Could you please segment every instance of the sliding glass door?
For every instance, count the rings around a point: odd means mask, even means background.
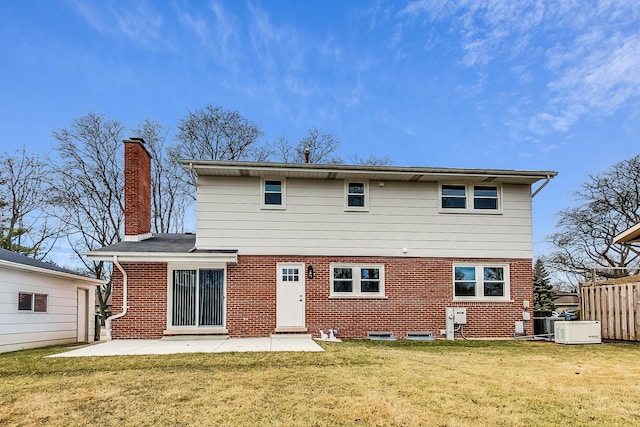
[[[217,327],[224,327],[224,269],[177,269],[173,271],[172,284],[172,326]]]

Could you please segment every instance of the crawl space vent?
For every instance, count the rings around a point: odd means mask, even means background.
[[[406,337],[407,340],[426,341],[434,341],[435,339],[432,332],[407,332]]]
[[[396,338],[393,333],[394,332],[368,332],[367,335],[367,339],[372,340],[384,340],[391,341],[396,340]]]

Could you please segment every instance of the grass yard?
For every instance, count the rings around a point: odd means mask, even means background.
[[[640,344],[609,344],[585,346],[564,346],[552,343],[504,341],[371,342],[354,340],[341,343],[323,343],[326,353],[235,353],[79,358],[43,358],[66,349],[61,347],[0,354],[0,425],[132,425],[269,425],[292,426],[366,425],[441,426],[488,425],[564,426],[569,425],[640,425]]]

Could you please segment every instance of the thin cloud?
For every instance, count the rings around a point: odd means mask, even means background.
[[[640,97],[640,4],[636,1],[614,1],[602,0],[586,6],[573,2],[548,3],[536,0],[520,2],[506,2],[499,0],[484,0],[457,2],[418,0],[409,3],[396,14],[399,20],[416,25],[426,25],[435,21],[451,23],[451,30],[461,35],[459,64],[482,73],[490,67],[507,67],[528,87],[544,88],[537,96],[539,101],[520,113],[530,115],[525,122],[529,131],[539,134],[570,131],[575,123],[585,118],[598,118],[613,114],[630,103],[637,103]],[[540,67],[548,72],[538,73]],[[394,45],[400,43],[394,38]],[[523,120],[512,120],[519,123]]]
[[[138,44],[147,48],[155,49],[162,40],[163,17],[143,2],[138,2],[131,8],[85,2],[79,0],[72,3],[74,9],[89,25],[101,34],[114,35],[121,35]]]

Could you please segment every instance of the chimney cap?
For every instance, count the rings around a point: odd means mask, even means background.
[[[129,140],[139,142],[143,144],[145,144],[146,143],[144,139],[145,138],[139,137],[130,137]]]

